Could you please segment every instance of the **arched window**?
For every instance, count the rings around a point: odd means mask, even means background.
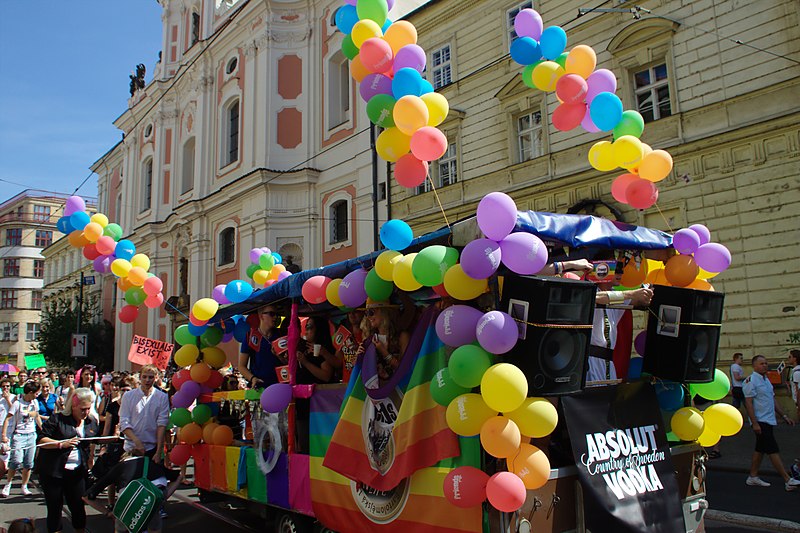
[[[143,163],[142,178],[142,200],[140,212],[143,212],[151,208],[152,198],[153,174],[153,158],[149,158]]]
[[[218,266],[226,265],[235,262],[235,228],[229,227],[222,230],[219,235],[218,246]]]
[[[195,169],[195,139],[193,136],[184,144],[182,164],[182,176],[180,193],[184,194],[193,189]]]
[[[223,167],[237,162],[239,154],[239,122],[240,106],[238,98],[227,106],[224,114],[225,120],[225,124],[223,144],[224,148],[223,159]]]
[[[347,241],[349,232],[348,200],[338,200],[330,206],[330,244],[334,244]]]
[[[190,43],[190,47],[195,44],[199,40],[200,32],[200,17],[199,13],[193,11],[191,15],[191,24]]]

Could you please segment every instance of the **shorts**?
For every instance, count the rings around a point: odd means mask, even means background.
[[[772,454],[779,453],[779,448],[774,436],[773,430],[774,426],[763,422],[758,422],[761,429],[761,433],[756,435],[755,451],[761,453],[769,455]]]
[[[11,436],[11,447],[9,465],[9,470],[17,470],[21,467],[29,470],[33,468],[36,449],[36,432],[20,434],[16,433]]]

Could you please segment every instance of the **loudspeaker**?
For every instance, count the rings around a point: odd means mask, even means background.
[[[655,376],[672,381],[688,383],[704,383],[713,381],[720,335],[720,326],[722,318],[724,294],[715,292],[655,285],[648,319],[643,370]]]
[[[568,394],[581,391],[585,383],[588,346],[591,338],[591,328],[572,328],[568,326],[592,326],[596,291],[595,283],[555,278],[540,278],[506,274],[503,284],[503,294],[500,308],[519,321],[519,340],[513,349],[503,357],[504,361],[514,364],[524,372],[528,380],[528,396],[551,396]]]

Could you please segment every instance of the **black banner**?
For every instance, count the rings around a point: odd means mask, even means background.
[[[580,481],[583,489],[586,527],[593,532],[629,532],[686,533],[677,482],[654,388],[649,383],[633,383],[614,386],[591,388],[579,394],[561,398]]]

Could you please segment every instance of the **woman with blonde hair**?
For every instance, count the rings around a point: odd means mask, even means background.
[[[383,380],[389,379],[398,367],[408,345],[410,338],[408,332],[399,328],[401,318],[398,305],[394,305],[387,301],[375,301],[368,298],[364,317],[361,326],[365,339],[371,339],[376,349],[378,373],[379,378]]]

